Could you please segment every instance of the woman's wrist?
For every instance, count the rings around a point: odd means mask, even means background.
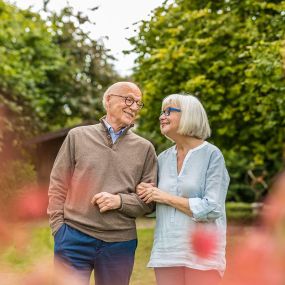
[[[169,206],[173,206],[173,200],[174,196],[170,194],[166,193],[165,194],[165,195],[163,203],[169,205]]]

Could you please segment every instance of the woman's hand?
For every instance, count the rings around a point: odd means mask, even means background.
[[[136,191],[139,197],[146,203],[155,202],[167,204],[167,201],[170,195],[162,191],[151,183],[146,183],[142,182],[137,186]]]
[[[136,192],[140,198],[141,199],[146,203],[149,203],[153,200],[150,200],[151,196],[151,195],[153,191],[154,184],[150,183],[146,183],[142,182],[136,188]]]
[[[149,183],[141,182],[141,183],[137,185],[136,189],[136,193],[140,196],[143,192],[144,193],[146,188],[151,188],[155,186],[155,184],[153,183]]]
[[[147,204],[151,202],[155,202],[168,205],[177,209],[191,217],[193,216],[193,214],[189,207],[189,203],[188,198],[181,197],[169,194],[165,192],[154,186],[155,185],[151,183],[147,183],[141,182],[136,188],[136,192],[140,198],[141,199]]]

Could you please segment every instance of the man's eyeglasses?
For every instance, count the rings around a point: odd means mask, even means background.
[[[168,108],[167,108],[164,110],[162,110],[160,116],[164,115],[166,116],[170,116],[171,112],[181,112],[181,109],[170,107]]]
[[[137,104],[135,105],[139,108],[137,109],[142,109],[144,105],[145,104],[141,101],[135,101],[132,97],[119,95],[115,94],[111,94],[108,96],[115,96],[120,97],[125,99],[125,102],[126,106],[130,107],[131,106],[135,103]]]

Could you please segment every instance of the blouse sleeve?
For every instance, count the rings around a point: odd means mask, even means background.
[[[224,211],[226,195],[230,179],[227,171],[222,153],[218,150],[212,153],[210,159],[208,168],[206,172],[206,176],[205,187],[202,198],[189,198],[189,207],[193,214],[193,219],[198,222],[209,222],[214,220],[220,217]]]

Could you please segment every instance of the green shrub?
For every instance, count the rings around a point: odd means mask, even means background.
[[[253,206],[251,203],[235,202],[230,202],[226,203],[226,208],[227,218],[228,222],[240,223],[244,224],[245,223],[251,223],[255,221],[258,215],[258,211],[255,211]]]
[[[17,193],[26,185],[33,183],[35,183],[36,179],[36,173],[34,167],[31,163],[18,160],[14,160],[9,162],[4,166],[2,166],[0,173],[0,199],[2,206],[7,204],[15,195]]]

